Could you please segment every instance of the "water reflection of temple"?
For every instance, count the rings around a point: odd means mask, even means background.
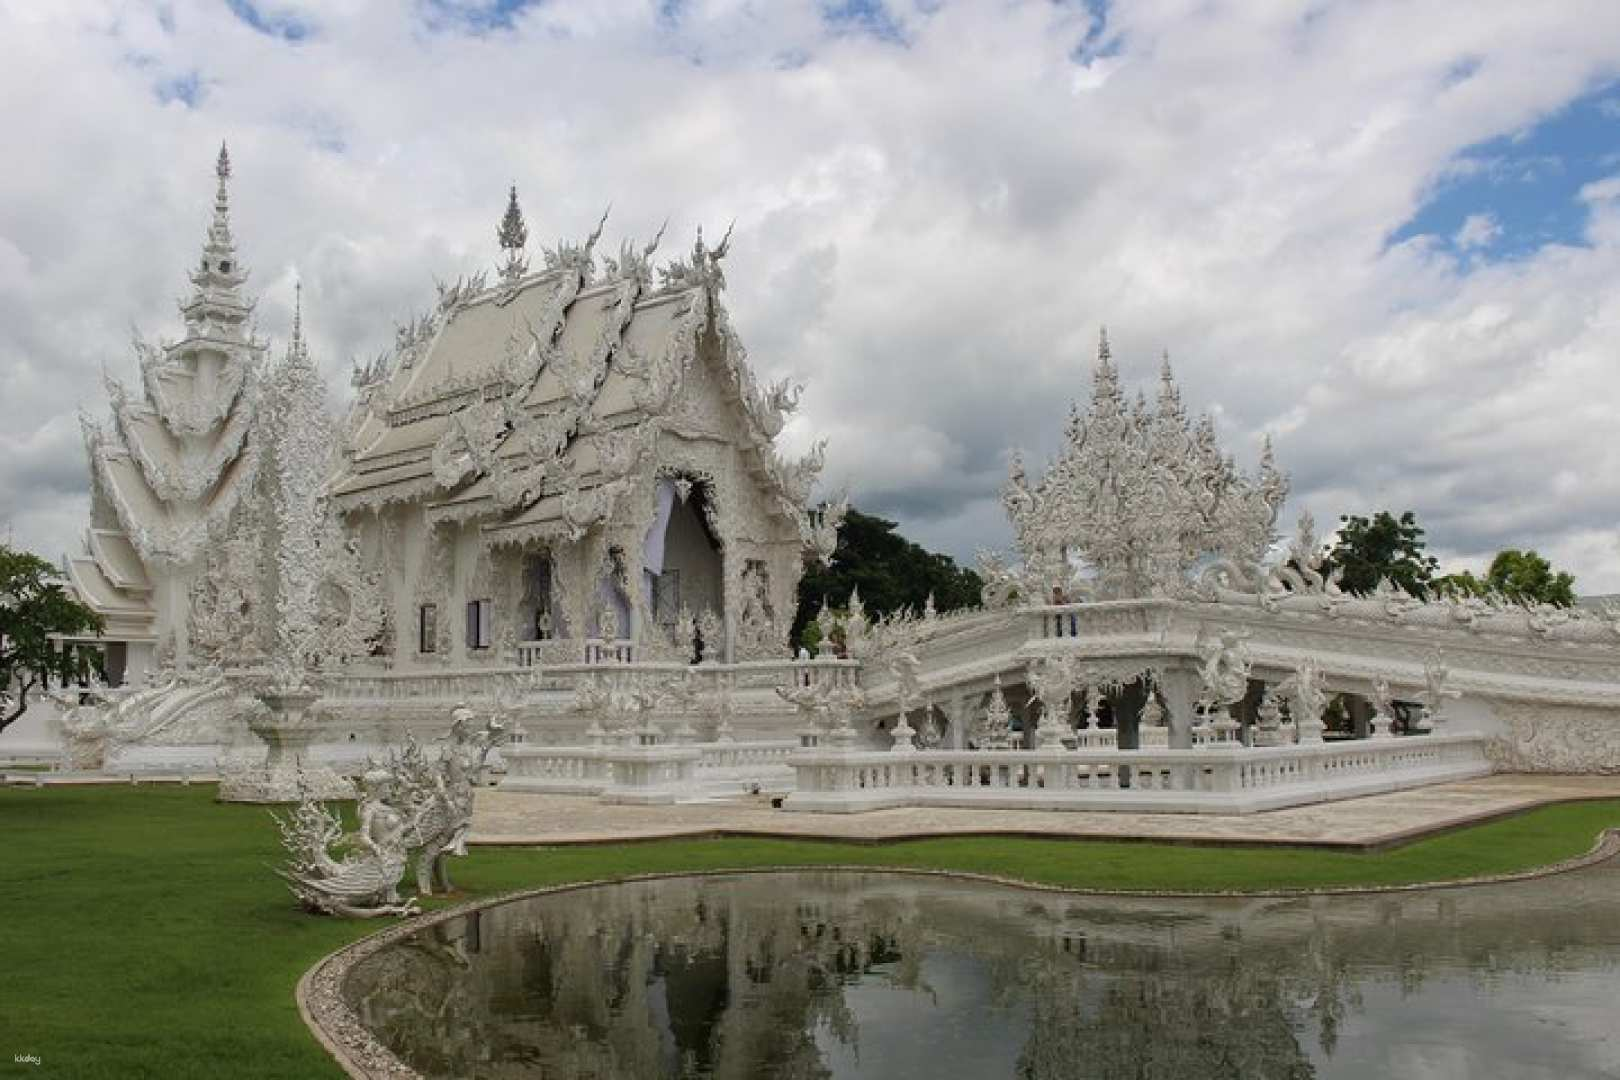
[[[1613,885],[1620,872],[1608,867],[1583,876],[1501,887],[1357,897],[1227,900],[1094,899],[945,880],[877,874],[786,874],[665,880],[557,894],[495,908],[427,930],[355,968],[347,991],[366,1025],[414,1066],[434,1076],[834,1077],[840,1065],[901,1036],[929,1036],[928,1002],[946,996],[974,1002],[987,1040],[1007,1033],[1006,1070],[1031,1080],[1062,1077],[1313,1076],[1369,982],[1392,983],[1414,993],[1433,972],[1471,975],[1484,986],[1504,973],[1620,967]],[[872,1007],[873,985],[898,990],[922,1003],[918,1031],[886,1030],[896,1014]],[[956,1075],[948,1061],[928,1065],[936,1078]]]

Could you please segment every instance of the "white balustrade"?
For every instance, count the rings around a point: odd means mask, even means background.
[[[607,802],[667,802],[760,786],[780,790],[790,786],[793,772],[788,759],[798,746],[791,740],[761,740],[679,745],[664,743],[632,746],[620,741],[597,747],[544,747],[523,743],[502,748],[507,770],[502,789],[515,791],[600,796]]]
[[[790,768],[789,757],[799,746],[793,740],[761,740],[757,741],[736,741],[701,744],[697,747],[703,753],[698,765],[699,770],[711,770],[761,768]]]
[[[786,809],[845,812],[904,806],[948,806],[1240,813],[1316,802],[1490,773],[1482,735],[1455,735],[1270,748],[972,751],[931,750],[914,752],[801,750],[789,757],[797,775],[796,791],[785,802]]]
[[[613,766],[601,747],[539,747],[528,744],[503,747],[502,755],[507,765],[507,773],[501,784],[502,789],[560,794],[598,795],[614,781]]]

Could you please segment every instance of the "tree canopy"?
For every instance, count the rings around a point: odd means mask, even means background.
[[[1541,603],[1570,608],[1575,603],[1574,576],[1568,572],[1554,570],[1549,561],[1534,550],[1505,549],[1497,553],[1483,577],[1479,577],[1466,570],[1437,580],[1435,584],[1440,591],[1452,594],[1499,597],[1516,603]]]
[[[937,610],[942,613],[980,603],[982,583],[976,571],[958,566],[950,556],[931,552],[898,534],[895,522],[849,509],[830,566],[816,566],[805,573],[798,588],[798,609],[791,636],[796,649],[803,641],[804,629],[816,616],[823,602],[836,609],[847,605],[851,592],[857,588],[869,614],[874,617],[909,608],[921,611],[931,593]]]
[[[101,631],[101,620],[91,609],[69,596],[52,564],[32,554],[0,545],[0,732],[26,712],[30,693],[50,677],[69,679],[83,675],[85,659],[71,650],[58,650],[51,635],[75,635]]]
[[[1374,591],[1380,580],[1385,578],[1415,597],[1428,598],[1439,562],[1426,552],[1425,531],[1417,523],[1413,512],[1409,510],[1396,517],[1388,511],[1380,511],[1371,518],[1354,515],[1341,516],[1341,525],[1324,563],[1323,574],[1341,569],[1340,589],[1353,594],[1366,595]]]

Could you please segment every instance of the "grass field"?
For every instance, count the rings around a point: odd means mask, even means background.
[[[341,1076],[299,1019],[292,992],[300,975],[321,956],[384,925],[317,918],[300,912],[269,868],[280,860],[276,832],[264,808],[215,804],[211,786],[0,789],[0,820],[5,846],[0,865],[0,953],[6,969],[0,1006],[0,1074],[41,1077],[294,1078]],[[477,849],[451,866],[463,899],[522,888],[643,873],[829,864],[964,870],[1082,888],[1209,890],[1404,883],[1516,871],[1586,852],[1601,828],[1620,825],[1620,799],[1555,806],[1377,853],[998,838],[931,839],[878,846],[760,839],[690,840],[564,848]]]

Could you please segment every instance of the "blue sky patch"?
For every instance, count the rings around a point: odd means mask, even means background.
[[[235,16],[258,32],[292,42],[298,42],[308,37],[313,28],[295,15],[269,10],[252,0],[227,0],[227,5]]]
[[[456,29],[477,34],[513,29],[517,18],[524,10],[537,4],[540,0],[425,0],[423,10],[430,29]]]
[[[1081,6],[1093,18],[1084,38],[1071,54],[1071,59],[1080,64],[1088,64],[1094,59],[1116,55],[1124,49],[1121,35],[1108,35],[1108,19],[1111,8],[1111,0],[1082,0]]]
[[[156,93],[159,101],[165,104],[175,101],[179,101],[190,109],[198,104],[202,94],[202,86],[199,74],[195,69],[184,74],[159,82],[156,87]]]
[[[1418,212],[1389,237],[1391,246],[1417,237],[1429,237],[1443,249],[1487,261],[1529,256],[1549,244],[1582,245],[1590,208],[1578,196],[1583,185],[1620,173],[1620,84],[1610,83],[1587,93],[1529,127],[1470,146],[1457,155],[1432,186]]]
[[[884,0],[823,0],[821,11],[823,21],[835,32],[865,34],[893,44],[906,45],[907,41],[901,25],[890,12]]]

